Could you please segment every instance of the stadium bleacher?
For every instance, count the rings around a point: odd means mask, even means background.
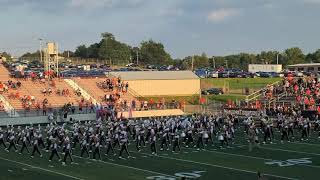
[[[17,79],[9,77],[9,71],[0,63],[0,81],[5,84],[9,80],[14,82],[21,81],[21,86],[15,89],[11,89],[7,92],[1,93],[11,105],[17,110],[21,110],[25,108],[21,100],[24,97],[30,98],[37,102],[42,103],[46,98],[50,107],[60,107],[67,103],[71,103],[78,104],[82,97],[77,96],[73,91],[64,81],[54,80],[54,87],[52,82],[41,82],[39,81],[35,82],[30,79]],[[68,95],[58,95],[57,93],[58,91],[67,90],[69,91]],[[42,91],[46,90],[51,89],[52,93],[49,94]]]

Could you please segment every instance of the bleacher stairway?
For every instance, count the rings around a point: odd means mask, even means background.
[[[85,100],[90,101],[94,104],[97,104],[98,102],[95,98],[91,96],[88,92],[78,85],[74,80],[70,79],[64,79],[64,80],[69,86],[73,88],[74,92],[75,91],[79,90],[80,91],[82,96],[83,96]]]
[[[5,112],[7,113],[9,117],[19,117],[19,114],[18,114],[13,106],[13,104],[6,99],[4,95],[0,94],[0,100],[2,103],[4,107]],[[5,82],[12,78],[10,78],[8,70],[3,66],[2,62],[0,62],[0,80],[1,82]]]

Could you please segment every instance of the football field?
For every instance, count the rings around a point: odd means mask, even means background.
[[[320,175],[320,140],[314,135],[307,141],[296,141],[281,143],[277,141],[272,144],[261,145],[260,148],[254,148],[252,152],[248,152],[248,144],[244,137],[243,129],[239,129],[236,133],[235,143],[228,148],[224,148],[220,149],[217,140],[215,144],[206,146],[204,150],[197,151],[195,148],[185,148],[181,143],[181,152],[177,153],[173,153],[171,151],[158,151],[158,155],[152,155],[148,144],[141,152],[137,152],[135,148],[135,142],[131,142],[129,148],[132,158],[119,159],[110,152],[108,156],[104,156],[106,149],[101,147],[102,161],[97,161],[90,159],[80,157],[79,147],[73,151],[73,158],[76,164],[71,164],[67,160],[67,166],[62,166],[58,159],[54,158],[52,162],[48,162],[50,152],[42,151],[43,157],[41,158],[37,155],[32,159],[29,154],[25,153],[20,155],[12,150],[8,154],[1,145],[0,154],[0,179],[19,180],[39,179],[50,180],[60,180],[74,179],[78,180],[87,179],[105,179],[124,180],[129,179],[133,180],[142,179],[169,180],[181,179],[183,176],[188,179],[211,180],[216,179],[253,180],[258,179],[257,172],[261,172],[265,179],[291,179],[312,180],[319,179]],[[276,139],[280,139],[278,131]],[[119,152],[118,146],[115,152]]]

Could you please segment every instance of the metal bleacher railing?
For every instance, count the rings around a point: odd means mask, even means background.
[[[25,110],[27,109],[21,110],[14,110],[16,111],[14,112],[19,114],[19,117],[32,117],[43,116],[48,117],[51,112],[52,113],[55,117],[55,115],[60,115],[60,117],[63,113],[62,107],[60,108],[52,108],[50,113],[48,109],[46,112],[46,115],[43,115],[43,113],[42,109],[36,110],[37,109]],[[84,107],[82,111],[79,111],[79,107],[75,107],[75,111],[74,113],[70,112],[67,113],[70,114],[90,114],[95,113],[95,111],[91,111],[89,106],[88,108]],[[15,116],[9,116],[6,112],[2,111],[0,111],[0,118],[18,118]]]
[[[256,100],[260,97],[261,97],[264,91],[266,90],[267,86],[275,86],[280,84],[281,82],[282,81],[278,81],[276,82],[275,82],[271,84],[270,84],[263,88],[258,91],[255,92],[251,94],[246,96],[245,101],[247,103],[251,102],[252,101]]]

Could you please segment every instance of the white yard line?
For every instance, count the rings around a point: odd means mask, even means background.
[[[204,151],[218,154],[229,155],[239,157],[248,158],[261,160],[268,161],[277,160],[277,159],[261,158],[263,157],[250,156],[238,154],[231,153],[227,153],[218,151],[206,150],[201,150]],[[320,168],[320,166],[307,165],[303,164],[298,164],[296,165],[303,166],[304,166],[316,168]]]
[[[79,159],[89,160],[95,162],[100,162],[106,164],[117,166],[125,168],[127,168],[140,171],[146,172],[159,175],[171,177],[177,177],[175,176],[174,176],[162,173],[149,170],[137,168],[135,167],[123,165],[109,162],[103,161],[94,161],[93,159],[89,159],[81,157],[76,155],[73,155],[71,156]],[[84,179],[79,179],[78,177],[78,180],[82,180]],[[39,151],[46,152],[42,150],[41,150]],[[31,167],[31,165],[26,165],[29,166]],[[41,167],[36,167],[39,168]],[[18,146],[20,146],[19,144]],[[0,158],[1,160],[1,156]],[[48,171],[50,171],[49,169]],[[62,175],[64,175],[63,173]]]
[[[96,162],[100,162],[102,163],[116,166],[126,168],[135,170],[149,173],[154,174],[165,176],[172,177],[176,177],[174,176],[162,173],[149,170],[138,168],[130,166],[118,164],[104,161],[95,161],[91,159],[87,159],[79,156],[73,155],[72,156],[77,158],[84,159]]]
[[[289,145],[290,143],[293,144],[306,145],[313,146],[320,147],[320,144],[314,144],[308,143],[294,142],[290,142]]]
[[[165,156],[158,155],[154,157],[159,157],[161,158],[174,160],[179,161],[186,162],[190,163],[203,165],[208,166],[220,168],[232,170],[236,171],[249,173],[253,174],[257,174],[257,172],[246,170],[235,168],[229,167],[213,164],[206,163],[189,160],[176,158]],[[267,176],[279,178],[283,179],[292,180],[297,180],[299,179],[287,177],[281,176],[270,174],[264,174]],[[138,152],[134,152],[136,153],[146,155],[150,155],[150,154]]]
[[[320,156],[320,154],[307,152],[300,151],[290,150],[275,148],[262,147],[261,145],[260,149],[264,149],[276,151],[291,152],[295,153],[304,154],[311,155]]]
[[[54,174],[60,175],[61,176],[68,177],[72,179],[80,180],[84,180],[84,179],[69,175],[65,174],[55,171],[39,167],[28,164],[21,162],[13,160],[11,160],[6,158],[0,157],[0,159],[6,161],[18,164],[29,167],[34,169],[38,169],[44,171]]]

